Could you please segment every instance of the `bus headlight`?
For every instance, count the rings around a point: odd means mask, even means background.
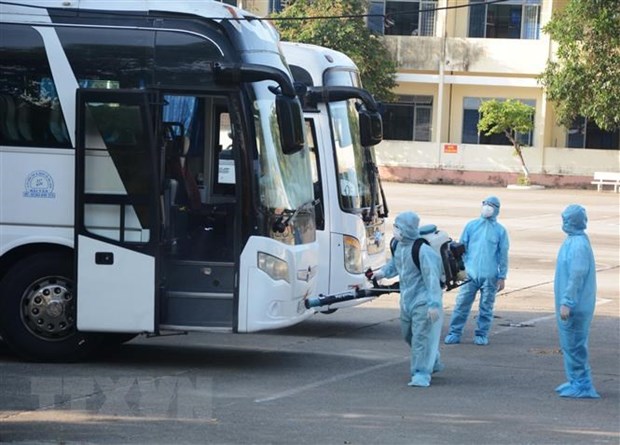
[[[362,254],[360,242],[357,238],[345,235],[344,237],[344,265],[347,272],[355,274],[359,274],[363,272],[362,261]]]
[[[289,270],[288,263],[285,261],[272,255],[262,252],[258,252],[257,265],[259,269],[263,271],[267,274],[274,280],[283,280],[289,283]]]

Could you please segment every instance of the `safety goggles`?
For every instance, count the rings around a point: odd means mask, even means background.
[[[482,205],[488,205],[494,207],[495,209],[499,209],[499,205],[493,202],[487,201],[486,200],[482,202]]]

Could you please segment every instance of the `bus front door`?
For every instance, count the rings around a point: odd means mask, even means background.
[[[77,300],[77,326],[80,331],[119,332],[131,333],[153,332],[156,326],[157,254],[159,233],[158,202],[158,172],[148,93],[144,91],[77,89],[77,127],[75,193],[75,229]]]

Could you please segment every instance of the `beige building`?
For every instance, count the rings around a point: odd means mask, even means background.
[[[534,130],[520,139],[529,146],[523,150],[533,183],[548,185],[588,185],[595,171],[620,172],[620,140],[618,131],[612,133],[602,131],[592,122],[580,119],[569,129],[556,125],[554,111],[537,79],[549,59],[554,57],[554,46],[542,29],[557,9],[564,7],[568,0],[505,0],[501,2],[485,0],[371,0],[371,13],[387,15],[385,20],[371,19],[371,26],[385,35],[384,40],[399,65],[395,92],[399,97],[397,103],[387,104],[384,116],[384,141],[377,148],[377,156],[385,179],[458,183],[502,184],[515,183],[521,170],[520,163],[506,137],[497,135],[489,136],[478,134],[476,126],[479,118],[478,107],[484,99],[517,99],[535,107]],[[286,3],[282,0],[244,0],[244,7],[261,15]]]
[[[570,130],[555,124],[554,110],[537,79],[554,52],[554,46],[541,28],[550,20],[553,11],[564,6],[567,0],[510,0],[495,3],[476,1],[383,0],[374,3],[385,8],[388,27],[384,29],[386,43],[399,63],[396,93],[400,96],[397,104],[388,104],[384,119],[386,140],[377,149],[384,177],[396,179],[498,184],[515,183],[520,172],[520,164],[506,138],[496,135],[490,137],[478,134],[476,127],[480,102],[488,98],[503,99],[518,99],[535,107],[534,130],[529,135],[522,135],[522,141],[531,145],[524,149],[526,162],[534,182],[548,185],[589,184],[595,171],[620,171],[620,145],[618,131],[613,133],[603,132],[592,123],[581,119]],[[423,10],[465,5],[469,7],[424,12]]]

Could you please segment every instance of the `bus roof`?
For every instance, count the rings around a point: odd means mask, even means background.
[[[200,1],[192,0],[127,0],[108,2],[97,0],[33,0],[23,1],[18,0],[6,3],[0,2],[2,14],[13,13],[18,13],[32,15],[47,15],[47,8],[53,8],[71,10],[124,11],[172,12],[190,14],[214,19],[255,18],[258,17],[244,10],[217,1],[205,0]]]
[[[312,77],[313,84],[317,86],[323,85],[323,73],[328,69],[336,67],[349,69],[356,72],[359,71],[353,60],[344,53],[328,48],[316,45],[296,42],[280,42],[282,50],[289,65],[297,65],[307,70]]]
[[[40,24],[51,24],[49,10],[79,10],[104,12],[108,11],[119,12],[140,12],[151,14],[155,16],[159,13],[174,13],[199,17],[219,22],[230,19],[234,28],[239,32],[246,32],[254,38],[245,38],[239,46],[242,51],[252,52],[266,51],[263,41],[271,42],[279,41],[279,34],[271,23],[266,20],[261,20],[255,15],[242,9],[219,2],[210,0],[120,0],[107,2],[99,0],[28,0],[4,1],[0,0],[0,21],[5,23]]]

